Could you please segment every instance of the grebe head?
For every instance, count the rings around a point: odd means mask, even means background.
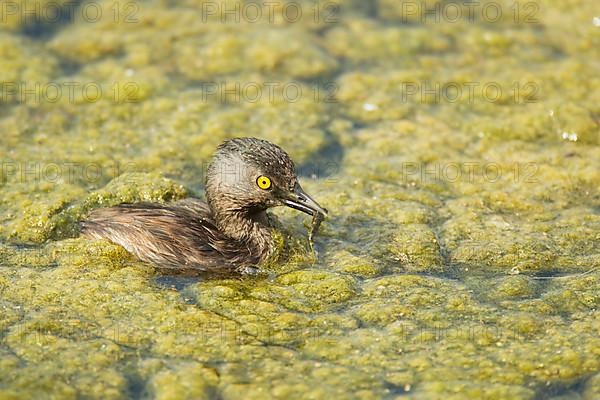
[[[218,147],[208,168],[206,187],[206,195],[209,206],[218,216],[227,213],[244,213],[248,214],[259,213],[271,207],[283,205],[296,209],[311,215],[318,213],[326,215],[326,211],[301,188],[296,175],[294,163],[286,152],[278,146],[267,141],[254,138],[236,138],[224,142]]]

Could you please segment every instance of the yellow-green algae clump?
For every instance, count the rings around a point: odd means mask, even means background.
[[[600,58],[600,31],[593,25],[593,1],[538,1],[515,17],[515,2],[499,1],[503,16],[493,23],[482,13],[489,0],[474,8],[474,18],[451,22],[431,15],[424,21],[398,1],[340,1],[333,8],[302,0],[302,16],[283,15],[286,1],[255,23],[229,16],[220,8],[207,13],[207,1],[137,1],[115,14],[114,1],[94,1],[104,12],[96,22],[78,6],[72,17],[54,23],[41,11],[27,20],[3,13],[0,25],[0,102],[0,161],[0,397],[209,399],[318,398],[511,399],[598,398],[600,365],[600,127],[600,82],[594,61]],[[116,244],[78,238],[77,223],[92,209],[127,202],[169,202],[191,195],[202,196],[206,167],[213,149],[224,139],[248,134],[281,143],[298,163],[305,188],[331,212],[317,237],[314,254],[306,243],[307,217],[289,210],[276,211],[286,232],[277,241],[286,258],[266,266],[263,274],[251,278],[170,276],[136,260]],[[101,89],[100,97],[81,90],[86,85]],[[480,90],[491,82],[502,94]],[[62,86],[62,96],[55,97],[49,89]],[[446,3],[426,1],[429,10]],[[30,91],[23,97],[11,83]],[[235,0],[218,6],[236,9]],[[68,82],[78,83],[70,97]]]

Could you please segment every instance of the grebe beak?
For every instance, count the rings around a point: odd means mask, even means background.
[[[287,206],[303,212],[308,214],[312,216],[318,213],[322,214],[323,216],[327,215],[328,211],[320,206],[314,199],[303,190],[299,183],[296,183],[292,192],[288,194],[286,199],[283,200],[283,203]]]

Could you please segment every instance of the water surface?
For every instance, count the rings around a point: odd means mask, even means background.
[[[257,20],[247,7],[227,16],[223,7],[236,10],[236,1],[214,3],[194,0],[121,2],[94,0],[54,19],[45,1],[25,1],[40,12],[23,22],[19,11],[3,9],[0,31],[0,158],[2,165],[0,180],[0,398],[53,398],[262,399],[266,398],[593,399],[600,397],[600,81],[600,28],[593,22],[600,12],[594,1],[483,2],[457,18],[448,2],[424,2],[435,12],[424,15],[421,2],[339,0],[335,3],[281,3]],[[291,210],[275,211],[292,235],[289,260],[270,267],[259,278],[169,276],[133,259],[119,246],[77,238],[77,221],[93,208],[131,201],[170,201],[190,195],[202,196],[204,174],[212,151],[223,139],[238,136],[257,136],[281,144],[298,163],[304,186],[331,214],[316,240],[316,256],[306,247],[307,218]],[[303,6],[300,19],[293,14],[295,4]]]

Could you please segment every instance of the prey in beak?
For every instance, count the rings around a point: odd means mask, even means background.
[[[309,242],[312,249],[313,247],[313,238],[319,228],[322,221],[328,213],[328,211],[320,206],[314,199],[303,190],[299,183],[296,183],[292,192],[288,194],[287,198],[282,202],[287,206],[303,212],[312,216],[311,228],[309,232]]]

